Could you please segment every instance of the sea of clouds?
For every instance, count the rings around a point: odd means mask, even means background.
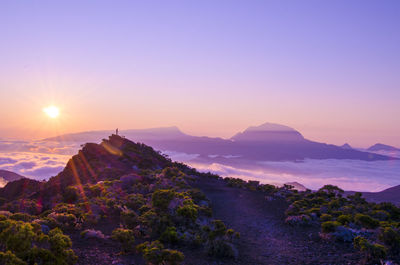
[[[40,180],[47,179],[58,174],[65,166],[70,157],[77,152],[80,147],[80,144],[71,143],[67,144],[55,142],[33,141],[0,141],[0,169],[8,170],[26,177]]]
[[[235,177],[247,180],[257,180],[263,183],[278,185],[289,182],[297,182],[302,184],[308,188],[315,190],[326,184],[330,184],[338,186],[345,190],[378,192],[393,186],[400,185],[400,165],[399,161],[377,161],[371,162],[355,160],[338,160],[334,159],[322,160],[310,160],[302,162],[262,162],[251,164],[241,167],[216,163],[207,164],[203,163],[189,162],[190,165],[202,171],[210,171],[225,177]]]
[[[400,160],[384,161],[372,161],[350,160],[328,159],[322,160],[310,159],[300,162],[276,162],[268,161],[228,163],[224,164],[217,162],[207,162],[197,160],[195,155],[186,155],[181,153],[177,156],[169,152],[169,156],[174,160],[178,160],[184,162],[201,171],[209,171],[218,174],[223,177],[235,177],[247,180],[257,180],[262,183],[280,185],[289,182],[298,182],[306,187],[314,190],[318,189],[326,184],[336,185],[345,190],[378,192],[393,186],[400,185]]]

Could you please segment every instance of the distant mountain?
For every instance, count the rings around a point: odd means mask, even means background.
[[[293,189],[300,191],[305,191],[308,189],[305,186],[297,182],[288,182],[284,184],[287,185],[293,186]]]
[[[1,170],[0,168],[0,178],[2,178],[8,182],[14,181],[24,178],[26,178],[16,173],[9,171],[5,170]]]
[[[343,144],[345,145],[340,146],[341,148],[346,149],[354,149],[347,143]]]
[[[185,134],[176,127],[172,126],[173,127],[165,127],[144,129],[140,129],[124,130],[120,131],[120,135],[130,139],[136,139],[141,140],[145,139],[150,140],[156,140],[161,139],[165,140],[172,139],[179,139],[191,136]],[[75,133],[62,135],[50,138],[44,139],[46,141],[71,142],[78,142],[82,143],[91,142],[97,142],[101,140],[112,134],[116,131],[108,130],[103,130],[101,131],[92,131]]]
[[[384,151],[395,152],[400,151],[400,148],[398,148],[391,146],[383,144],[378,143],[368,148],[367,150],[373,152]]]
[[[237,134],[231,138],[234,141],[241,141],[264,142],[285,142],[292,141],[296,142],[300,141],[304,141],[304,137],[300,133],[293,129],[289,127],[283,125],[268,123],[266,123],[259,126],[252,126],[248,128],[243,132]]]
[[[380,192],[372,193],[364,193],[364,196],[368,199],[377,202],[393,202],[396,204],[400,204],[400,185],[398,185],[387,189]]]
[[[126,130],[120,131],[120,135],[137,142],[141,142],[163,151],[171,151],[199,155],[199,159],[212,161],[225,156],[231,162],[239,160],[256,161],[292,161],[303,160],[307,158],[314,159],[350,159],[370,161],[379,160],[389,160],[394,158],[383,155],[359,151],[352,149],[345,149],[338,146],[315,142],[306,139],[297,131],[287,126],[268,123],[262,125],[250,127],[229,139],[192,136],[184,133],[176,127],[159,128],[135,130]],[[56,137],[44,139],[48,141],[72,141],[80,143],[91,142],[98,142],[103,138],[105,138],[111,131],[96,131],[94,132],[88,132],[63,135]]]
[[[364,197],[365,197],[367,201],[378,203],[385,202],[391,202],[399,206],[400,206],[400,185],[399,185],[392,187],[379,192],[362,192],[363,196]],[[352,195],[356,192],[354,191],[347,191],[346,190],[345,195]]]

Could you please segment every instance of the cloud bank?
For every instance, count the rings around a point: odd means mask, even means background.
[[[296,181],[311,189],[318,189],[326,184],[331,184],[336,185],[346,190],[365,191],[377,192],[393,186],[400,185],[400,161],[376,161],[372,162],[355,160],[339,160],[335,159],[321,160],[315,160],[309,159],[302,162],[266,162],[250,163],[239,166],[226,165],[218,163],[203,163],[189,162],[190,165],[204,171],[210,171],[218,174],[224,177],[236,177],[248,180],[259,180],[260,182],[278,185],[288,182]]]
[[[4,140],[0,142],[0,169],[8,170],[29,178],[38,179],[38,180],[47,179],[58,174],[65,166],[71,155],[75,154],[80,147],[80,145],[76,143],[67,143],[36,141],[8,141]]]

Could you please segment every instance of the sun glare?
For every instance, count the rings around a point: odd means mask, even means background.
[[[53,118],[53,119],[58,117],[59,115],[59,108],[55,106],[49,106],[45,108],[44,107],[43,111],[48,117]]]

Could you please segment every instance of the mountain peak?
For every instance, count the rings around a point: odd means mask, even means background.
[[[265,123],[258,126],[252,126],[246,129],[245,131],[238,133],[230,139],[237,141],[247,141],[268,142],[276,142],[299,141],[303,141],[304,137],[297,131],[290,127],[283,125],[271,123]]]
[[[347,143],[346,143],[342,145],[341,148],[346,149],[353,149],[352,146]]]
[[[400,149],[395,147],[379,143],[376,144],[372,146],[367,149],[369,151],[400,151]]]
[[[272,123],[267,122],[258,126],[252,126],[248,127],[245,131],[290,131],[294,132],[295,130],[292,128],[284,125]]]

